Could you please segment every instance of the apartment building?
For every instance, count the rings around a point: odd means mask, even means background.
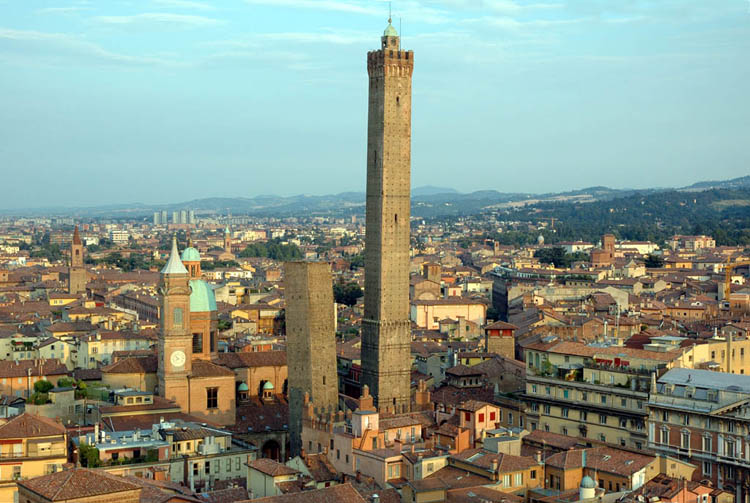
[[[61,471],[67,460],[67,452],[66,431],[62,424],[50,419],[25,413],[10,419],[7,423],[0,425],[0,502],[13,501],[17,492],[17,482],[23,480]]]
[[[530,345],[526,348],[527,380],[524,398],[527,404],[526,417],[528,430],[537,429],[587,439],[587,443],[606,443],[639,449],[647,445],[648,394],[652,372],[672,365],[683,353],[677,350],[650,351],[619,346],[587,345],[583,343],[553,340]]]
[[[747,501],[750,496],[750,488],[747,483],[750,472],[750,386],[750,376],[740,375],[703,370],[677,368],[668,371],[652,383],[649,403],[648,447],[658,452],[691,462],[699,467],[701,480],[710,480],[717,488],[732,492],[735,496],[735,501]]]

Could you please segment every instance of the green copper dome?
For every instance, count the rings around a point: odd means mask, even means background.
[[[248,386],[245,382],[241,382],[241,383],[238,388],[238,391],[245,392],[249,391],[249,387]]]
[[[191,290],[190,299],[190,312],[204,312],[215,311],[217,310],[217,306],[213,289],[209,284],[202,280],[193,279],[189,281]]]
[[[395,29],[390,22],[384,32],[384,36],[387,37],[397,37],[398,35],[397,31]]]
[[[181,260],[184,262],[188,261],[191,262],[200,262],[201,258],[198,250],[193,247],[189,247],[184,249],[181,256]]]
[[[263,390],[265,391],[269,391],[274,389],[274,388],[273,384],[269,381],[266,381],[263,386]]]

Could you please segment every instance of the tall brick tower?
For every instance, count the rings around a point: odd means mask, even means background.
[[[159,293],[161,298],[160,315],[160,331],[158,341],[158,367],[157,371],[159,390],[159,395],[176,402],[185,410],[189,410],[189,392],[188,379],[192,366],[192,336],[190,332],[190,295],[189,274],[180,259],[175,237],[173,238],[172,249],[167,263],[161,271],[161,277],[159,285]]]
[[[83,262],[83,252],[84,248],[80,236],[78,227],[76,225],[71,245],[71,254],[68,278],[68,293],[73,294],[83,293],[86,291],[87,275]]]
[[[336,412],[338,408],[338,385],[336,359],[335,314],[330,264],[322,262],[289,262],[284,264],[286,309],[286,322],[291,456],[300,455],[304,396],[307,392],[318,414]]]
[[[362,322],[362,385],[368,385],[378,410],[407,411],[410,407],[410,344],[411,340],[409,314],[410,186],[411,104],[411,81],[414,61],[413,52],[401,50],[399,37],[390,20],[378,50],[368,52],[367,63],[369,82],[365,262],[365,310]]]

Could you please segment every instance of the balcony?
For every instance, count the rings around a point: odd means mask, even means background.
[[[67,457],[67,450],[61,446],[60,448],[44,449],[45,450],[33,449],[29,449],[25,452],[0,452],[0,459],[13,459],[36,458],[61,457]]]

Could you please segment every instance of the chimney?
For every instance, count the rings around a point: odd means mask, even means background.
[[[496,458],[492,460],[491,468],[493,473],[498,473],[498,459]]]
[[[377,494],[373,494],[372,497],[372,503],[379,503],[379,495]]]
[[[541,450],[537,450],[535,453],[535,458],[537,462],[538,463],[542,464],[542,454]]]

